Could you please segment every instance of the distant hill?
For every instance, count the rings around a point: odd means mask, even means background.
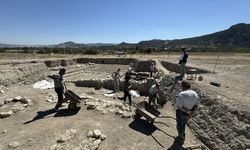
[[[225,46],[246,47],[250,47],[250,24],[239,23],[241,24],[232,25],[229,29],[222,31],[210,34],[197,37],[183,39],[173,40],[165,40],[155,39],[147,41],[142,41],[136,44],[136,46],[143,47],[159,48],[176,47],[186,46],[189,47],[206,47],[221,46]],[[127,43],[122,43],[119,45],[126,46],[131,46],[131,44]]]
[[[73,48],[95,47],[100,47],[102,46],[107,47],[112,46],[112,47],[116,46],[120,48],[131,48],[129,49],[138,48],[157,48],[161,49],[166,48],[177,48],[182,46],[191,47],[223,47],[227,46],[238,47],[250,47],[250,24],[241,23],[231,26],[229,29],[210,34],[205,35],[191,38],[182,39],[170,40],[166,40],[156,39],[145,41],[141,41],[138,43],[129,43],[123,42],[119,44],[107,43],[93,43],[85,44],[77,43],[70,41],[58,44],[52,45],[35,45],[29,46],[25,45],[3,44],[0,43],[0,48],[7,47],[7,48],[16,47],[42,47]]]
[[[246,24],[242,23],[241,24],[237,24],[233,26],[232,25],[229,29],[211,34],[201,36],[197,37],[184,39],[178,40],[173,40],[171,41],[166,45],[171,46],[183,45],[192,46],[231,46],[246,47],[250,47],[250,24]]]

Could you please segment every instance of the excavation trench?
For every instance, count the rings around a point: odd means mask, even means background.
[[[190,120],[189,125],[203,143],[211,149],[216,150],[222,149],[233,150],[245,150],[250,148],[250,113],[240,110],[238,110],[237,105],[224,103],[222,99],[212,95],[207,94],[206,92],[198,89],[197,82],[193,82],[192,85],[194,89],[198,94],[200,98],[200,108]],[[74,59],[65,59],[49,60],[26,63],[16,65],[8,64],[1,65],[0,76],[0,84],[6,86],[14,85],[19,83],[30,84],[40,80],[45,79],[47,75],[51,73],[49,69],[50,68],[62,66],[66,67],[69,71],[69,76],[75,74],[81,74],[80,71],[85,67],[90,67],[93,63],[97,65],[100,64],[108,64],[127,65],[132,61],[135,65],[135,72],[145,76],[145,79],[139,81],[133,80],[131,82],[133,90],[139,90],[141,96],[147,96],[150,86],[154,84],[156,80],[147,78],[150,64],[151,64],[152,60],[141,61],[136,59],[128,58],[78,58]],[[181,88],[178,82],[172,93],[169,92],[175,77],[165,73],[166,76],[160,80],[160,103],[164,104],[169,101],[174,105],[176,97],[180,91]],[[78,79],[80,78],[69,81],[77,86],[84,87],[92,87],[98,89],[103,88],[113,90],[113,80],[109,79]],[[179,73],[179,68],[178,64],[170,63],[166,61],[162,61],[162,62],[156,64],[158,65],[156,69],[160,71],[162,66],[166,68],[169,71]],[[197,69],[197,73],[200,74],[208,73],[210,72],[204,69],[186,66],[186,71],[188,74],[190,69]],[[73,68],[71,71],[69,68],[75,65],[81,65],[84,67]],[[121,91],[123,88],[123,80],[121,80],[120,87]],[[88,66],[84,65],[82,64],[88,64]]]

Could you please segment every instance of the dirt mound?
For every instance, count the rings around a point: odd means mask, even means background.
[[[223,103],[223,99],[219,96],[216,97],[212,95],[210,95],[203,91],[193,88],[198,94],[200,98],[200,102],[199,109],[195,114],[189,121],[189,125],[202,141],[205,144],[211,149],[216,150],[222,149],[233,150],[245,150],[250,147],[250,124],[249,126],[250,115],[248,112],[242,111],[237,109],[237,107],[233,107],[234,105],[228,103],[226,104]],[[165,98],[166,99],[171,101],[175,104],[175,96],[179,93],[181,88],[178,82],[173,92],[171,94],[169,91],[172,84],[174,80],[173,77],[165,76],[161,82],[161,89]],[[195,83],[191,86],[195,87]]]

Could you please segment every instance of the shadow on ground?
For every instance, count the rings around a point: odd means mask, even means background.
[[[129,125],[130,128],[136,131],[146,135],[149,136],[154,132],[156,131],[157,127],[152,124],[148,124],[146,120],[140,119],[134,119]]]
[[[77,109],[73,111],[68,109],[60,109],[57,111],[53,108],[54,109],[50,109],[45,111],[38,111],[36,116],[33,119],[23,123],[26,124],[39,120],[40,119],[42,119],[52,117],[64,117],[76,115],[80,110],[80,107],[77,108]],[[54,114],[55,112],[55,115],[54,116],[50,116],[48,115]]]

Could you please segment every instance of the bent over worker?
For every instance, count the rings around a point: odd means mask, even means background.
[[[48,75],[48,77],[54,80],[54,87],[56,94],[57,92],[58,97],[58,101],[55,107],[56,110],[60,109],[58,108],[62,106],[63,100],[64,88],[63,79],[63,75],[64,75],[66,71],[63,67],[62,69],[60,69],[58,74],[56,75]]]
[[[177,129],[178,135],[177,140],[179,140],[181,145],[183,145],[185,138],[185,127],[189,119],[191,114],[196,110],[199,100],[199,98],[196,92],[190,89],[191,87],[190,83],[188,81],[184,80],[181,83],[182,88],[182,92],[180,92],[177,98],[176,103],[176,115]]]
[[[156,109],[157,108],[157,104],[158,106],[156,99],[159,100],[159,94],[158,96],[159,88],[159,83],[155,83],[157,84],[152,85],[149,90],[148,95],[149,93],[149,104],[153,103],[153,105]]]

